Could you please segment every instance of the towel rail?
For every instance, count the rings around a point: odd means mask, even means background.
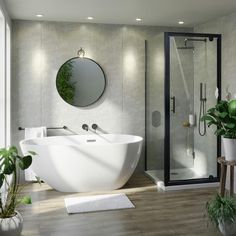
[[[66,126],[62,126],[64,127],[49,127],[46,129],[68,129],[68,127]],[[24,130],[26,129],[22,127],[18,127],[18,130]]]

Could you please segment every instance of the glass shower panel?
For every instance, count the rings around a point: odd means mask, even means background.
[[[6,147],[6,141],[5,143],[6,135],[6,106],[5,101],[6,97],[5,95],[6,93],[5,88],[6,84],[5,75],[5,20],[3,12],[2,12],[0,8],[0,131],[1,129],[0,138],[0,148]]]
[[[164,41],[164,33],[162,33],[145,42],[146,44],[146,53],[147,57],[146,78],[146,172],[153,180],[159,179],[164,180],[164,128],[165,124],[164,103]]]
[[[213,106],[218,101],[215,97],[215,90],[217,86],[217,45],[215,40],[211,38],[202,37],[171,36],[170,39],[170,181],[175,180],[181,180],[205,178],[217,177],[217,164],[216,160],[217,154],[217,143],[216,138],[203,122],[199,122],[199,119],[207,109]]]

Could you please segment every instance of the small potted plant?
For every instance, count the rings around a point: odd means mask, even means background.
[[[235,236],[236,234],[236,202],[234,197],[221,197],[220,195],[216,195],[215,198],[214,198],[206,203],[206,209],[209,220],[217,227],[224,236]]]
[[[13,146],[7,149],[0,149],[0,210],[0,236],[17,236],[21,234],[23,224],[23,220],[21,215],[16,209],[19,204],[31,204],[31,198],[28,196],[21,196],[20,193],[21,187],[19,184],[19,170],[25,170],[31,165],[32,161],[32,155],[36,154],[33,152],[29,152],[29,155],[23,156],[19,155],[16,147]]]
[[[214,134],[218,136],[218,135],[223,136],[223,141],[225,153],[225,159],[230,161],[235,160],[236,160],[236,100],[226,101],[222,100],[214,107],[208,110],[206,114],[201,118],[201,121],[206,121],[209,127],[213,125],[217,127]]]

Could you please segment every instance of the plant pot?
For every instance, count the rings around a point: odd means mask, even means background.
[[[229,161],[233,161],[236,160],[236,139],[224,138],[223,139],[224,148],[225,154],[225,160]]]
[[[219,222],[219,223],[218,227],[220,231],[223,234],[221,235],[228,236],[235,236],[236,234],[236,222],[231,223]]]
[[[16,215],[12,217],[8,218],[0,218],[0,235],[3,236],[19,236],[21,234],[23,226],[23,219],[20,213],[18,212],[16,212]]]

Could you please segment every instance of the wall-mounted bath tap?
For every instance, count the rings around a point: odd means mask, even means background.
[[[82,127],[82,129],[86,130],[87,132],[89,128],[87,124],[83,124]]]
[[[98,125],[96,124],[92,124],[92,129],[94,129],[96,131],[98,127]]]

